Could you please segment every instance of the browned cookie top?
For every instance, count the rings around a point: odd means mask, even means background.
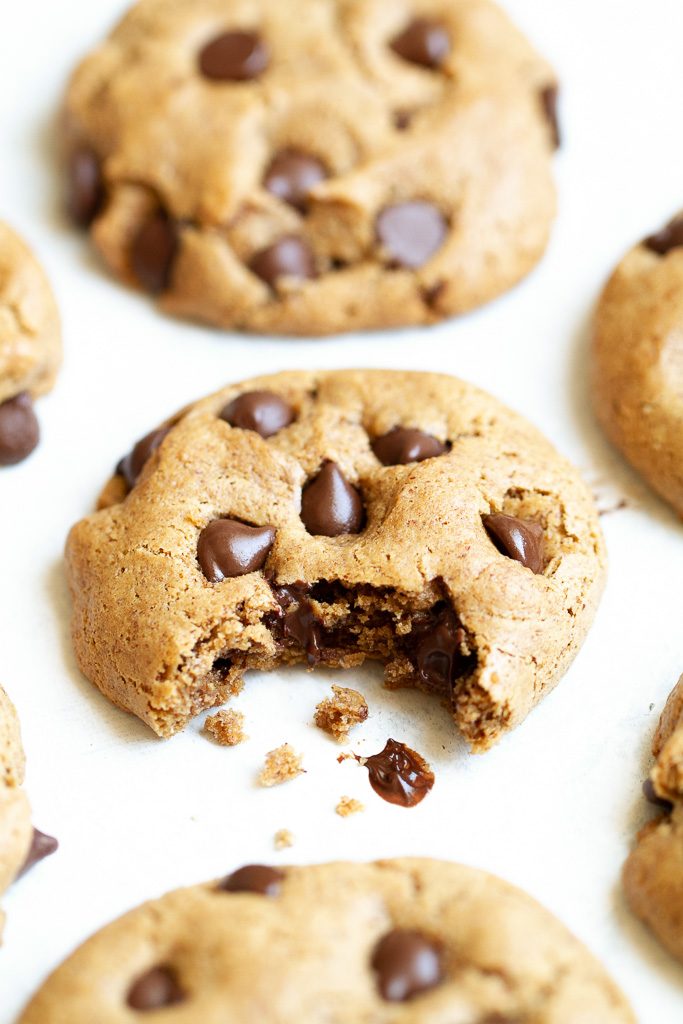
[[[115,702],[134,712],[162,736],[173,734],[201,709],[223,702],[249,667],[267,669],[289,661],[350,667],[369,657],[383,661],[388,686],[415,686],[446,700],[471,747],[484,750],[520,720],[563,674],[588,630],[604,582],[604,548],[594,503],[575,471],[530,424],[478,389],[448,376],[385,371],[289,372],[232,385],[189,407],[143,439],[121,462],[101,498],[101,510],[73,528],[66,551],[74,604],[73,640],[82,671]]]
[[[514,284],[539,260],[556,207],[550,165],[557,134],[555,76],[491,0],[240,0],[141,0],[74,74],[67,95],[65,120],[71,215],[90,232],[103,257],[118,276],[155,295],[168,311],[225,326],[257,331],[309,334],[434,321],[480,304]]]

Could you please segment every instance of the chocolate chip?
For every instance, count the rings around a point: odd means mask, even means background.
[[[447,232],[447,222],[439,209],[430,202],[416,200],[385,207],[378,215],[376,223],[377,237],[394,266],[415,269],[424,265],[438,250],[444,242]]]
[[[683,246],[683,216],[674,219],[659,232],[645,239],[644,246],[659,255],[664,256],[673,249]]]
[[[137,482],[144,466],[153,453],[159,447],[170,431],[172,427],[162,427],[151,432],[137,442],[131,452],[121,459],[116,468],[117,475],[123,476],[129,489],[133,488]]]
[[[542,573],[544,558],[544,530],[540,523],[498,513],[483,516],[483,522],[491,540],[501,553],[519,562],[537,574]]]
[[[258,78],[268,66],[270,57],[268,48],[262,37],[257,32],[241,31],[228,31],[215,38],[205,45],[199,54],[199,64],[202,74],[209,79],[224,81],[244,81]]]
[[[463,654],[463,647],[467,637],[451,607],[446,607],[441,611],[436,619],[422,630],[416,630],[414,656],[418,673],[421,681],[436,692],[450,696],[455,679],[468,667],[468,656]]]
[[[558,113],[558,107],[559,89],[557,84],[552,84],[541,90],[540,97],[543,111],[549,126],[552,140],[555,149],[559,149],[561,145],[561,136]]]
[[[653,805],[659,807],[667,813],[670,813],[673,809],[673,803],[667,799],[660,796],[656,791],[652,780],[649,778],[643,782],[642,789],[643,794],[646,800]]]
[[[324,463],[319,473],[305,487],[302,494],[301,518],[308,532],[313,535],[330,537],[361,532],[364,520],[364,510],[360,494],[346,479],[340,469],[334,462],[329,461]]]
[[[305,651],[309,665],[314,666],[320,659],[323,642],[323,628],[315,613],[314,607],[308,596],[311,588],[306,584],[292,584],[280,586],[273,586],[273,594],[280,607],[280,613],[276,621],[277,631],[286,640],[292,641]]]
[[[158,294],[166,290],[170,282],[173,266],[178,250],[178,235],[176,226],[164,211],[160,210],[153,214],[143,223],[133,240],[130,253],[131,267],[138,282],[143,289],[151,294]]]
[[[137,979],[128,992],[127,1005],[133,1009],[143,1011],[151,1011],[179,1004],[185,1001],[185,994],[180,986],[176,975],[172,968],[165,966],[160,966],[152,969]]]
[[[377,943],[372,956],[372,966],[377,976],[377,982],[380,993],[385,1000],[393,1002],[404,1002],[438,985],[443,979],[440,947],[434,940],[415,930],[397,928],[387,934]]]
[[[9,466],[22,462],[36,447],[40,438],[40,428],[33,407],[32,399],[26,391],[0,404],[0,466]]]
[[[444,454],[447,450],[447,446],[431,435],[418,429],[399,427],[395,427],[389,432],[373,441],[371,445],[373,451],[379,461],[388,466],[418,462]]]
[[[34,828],[30,847],[23,865],[17,877],[21,877],[31,870],[35,865],[44,859],[55,853],[59,845],[56,839]]]
[[[249,865],[241,868],[225,878],[218,886],[220,891],[235,893],[250,893],[273,897],[278,895],[285,876],[284,872],[278,869],[262,865]]]
[[[449,34],[445,27],[439,22],[423,18],[417,18],[410,23],[391,41],[391,49],[404,60],[431,69],[439,69],[451,52],[451,42]]]
[[[76,150],[70,155],[68,169],[68,184],[67,207],[70,217],[78,226],[88,227],[101,209],[104,198],[104,189],[99,158],[91,149],[83,147]]]
[[[296,236],[286,236],[255,254],[249,265],[252,272],[273,288],[278,280],[284,277],[299,280],[311,279],[317,276],[313,251],[305,240]]]
[[[271,527],[253,527],[234,520],[226,519],[219,519],[212,522],[202,530],[198,540],[197,557],[205,577],[212,583],[217,583],[226,578],[242,576],[262,568],[271,550],[275,537],[275,529]]]
[[[368,768],[370,784],[376,793],[389,803],[405,807],[412,807],[421,802],[434,785],[434,774],[425,760],[416,752],[401,742],[389,739],[381,753],[364,758],[360,758],[360,762]]]
[[[286,149],[276,154],[267,171],[264,180],[264,186],[271,193],[283,201],[302,211],[306,209],[308,195],[315,186],[327,177],[327,171],[323,163],[312,155],[293,149]]]
[[[257,390],[239,395],[225,406],[221,412],[219,417],[235,427],[256,432],[263,438],[268,438],[287,426],[295,420],[295,411],[289,403],[273,392],[262,390]]]

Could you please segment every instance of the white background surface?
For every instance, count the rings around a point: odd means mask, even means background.
[[[138,902],[177,886],[224,873],[247,861],[307,861],[409,854],[448,857],[492,870],[530,891],[563,919],[607,964],[646,1024],[672,1024],[683,1016],[683,969],[665,955],[626,910],[617,883],[632,835],[648,814],[639,795],[656,718],[683,665],[682,611],[683,530],[672,514],[651,496],[601,439],[587,408],[585,354],[592,306],[605,275],[624,249],[665,220],[683,203],[682,60],[683,6],[679,0],[507,0],[507,6],[558,68],[562,79],[565,146],[556,163],[562,210],[550,251],[540,268],[513,293],[476,314],[431,330],[311,342],[238,338],[172,322],[107,278],[62,219],[51,153],[54,116],[68,71],[124,8],[123,0],[4,0],[0,70],[0,214],[27,235],[49,269],[63,314],[67,358],[56,391],[38,407],[45,438],[34,458],[0,476],[0,677],[20,710],[29,762],[28,785],[37,825],[60,838],[60,852],[6,894],[8,924],[0,957],[0,1023],[8,1024],[47,972],[92,931]],[[234,379],[286,367],[358,365],[447,370],[471,379],[529,415],[594,480],[627,497],[630,508],[603,517],[611,559],[609,586],[590,638],[566,679],[524,725],[483,758],[467,755],[443,710],[416,694],[383,692],[377,670],[345,676],[368,696],[372,715],[353,746],[374,753],[390,734],[424,752],[436,770],[437,784],[420,808],[408,811],[385,804],[371,792],[363,769],[336,761],[338,747],[309,724],[314,705],[336,677],[295,671],[252,678],[235,705],[245,711],[250,741],[233,750],[217,748],[200,735],[201,721],[167,744],[109,704],[78,674],[70,651],[61,548],[69,525],[90,510],[99,487],[129,445],[177,407]],[[265,752],[286,739],[304,753],[309,774],[277,790],[258,790],[253,783]],[[365,800],[367,813],[342,821],[333,811],[343,792]],[[282,826],[293,830],[297,845],[285,855],[273,852],[272,836]]]

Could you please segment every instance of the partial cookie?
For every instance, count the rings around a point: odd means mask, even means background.
[[[12,465],[26,458],[35,448],[39,440],[39,425],[33,409],[33,400],[51,389],[61,360],[61,337],[58,311],[48,282],[42,269],[23,241],[6,225],[0,222],[0,467]]]
[[[87,229],[107,264],[120,279],[157,296],[165,311],[222,326],[260,332],[311,334],[434,322],[483,304],[521,280],[542,257],[556,209],[550,157],[557,142],[556,76],[496,5],[487,0],[330,0],[141,0],[73,75],[66,99],[64,122],[72,218]]]
[[[144,1012],[169,1008],[168,1017],[181,1024],[224,1024],[229,1021],[293,1024],[509,1024],[528,1020],[538,1024],[633,1024],[635,1019],[625,999],[594,957],[551,914],[523,892],[493,876],[457,864],[417,859],[361,864],[336,863],[302,868],[245,867],[219,882],[176,891],[132,911],[91,938],[51,976],[20,1018],[19,1024],[128,1024]]]
[[[31,814],[29,804],[23,788],[25,762],[16,712],[4,691],[0,686],[0,897],[17,877],[56,849],[56,841],[34,829],[31,824]],[[4,918],[0,910],[0,937]]]
[[[604,290],[597,312],[593,342],[593,394],[597,415],[608,436],[653,488],[683,517],[683,220],[682,216],[631,250],[620,263]]]
[[[240,687],[244,671],[300,662],[350,668],[371,657],[384,663],[388,687],[415,686],[446,701],[460,730],[474,749],[483,751],[519,722],[565,672],[589,628],[606,576],[604,547],[594,502],[576,472],[529,423],[480,390],[448,376],[385,371],[289,372],[229,386],[186,409],[147,436],[121,462],[101,498],[101,510],[75,526],[67,543],[68,576],[73,597],[73,642],[82,671],[114,702],[136,714],[162,736],[172,736],[202,709],[221,704]]]
[[[624,867],[623,882],[627,898],[633,910],[673,955],[683,962],[683,675],[670,696],[659,723],[653,743],[653,753],[657,760],[645,789],[648,799],[660,808],[662,814],[643,828]]]

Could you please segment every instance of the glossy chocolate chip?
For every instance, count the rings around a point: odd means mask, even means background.
[[[554,84],[548,86],[541,90],[540,96],[542,108],[550,129],[551,137],[555,149],[559,149],[561,145],[561,135],[559,122],[558,109],[559,90],[558,85]]]
[[[662,257],[672,250],[683,246],[683,216],[674,219],[659,232],[645,239],[644,246]]]
[[[418,429],[399,427],[395,427],[386,434],[375,439],[371,446],[374,453],[381,463],[388,466],[418,462],[444,454],[447,450],[447,446],[431,435]]]
[[[261,569],[265,563],[272,547],[275,537],[275,529],[271,527],[253,527],[234,520],[226,519],[219,519],[212,522],[202,530],[198,540],[197,553],[198,561],[205,576],[211,583],[217,583],[226,578],[238,577]]]
[[[267,171],[264,180],[264,186],[271,193],[283,201],[302,211],[306,209],[308,195],[315,186],[327,177],[327,172],[323,163],[315,157],[302,151],[287,149],[276,154]]]
[[[168,427],[163,427],[150,432],[137,442],[130,453],[120,460],[116,468],[116,473],[124,478],[129,490],[134,487],[147,461],[160,445],[172,429]]]
[[[268,66],[270,57],[267,45],[259,33],[246,31],[228,31],[215,38],[205,45],[199,54],[199,64],[202,74],[209,79],[220,81],[244,81],[258,78]]]
[[[360,493],[348,482],[336,463],[329,461],[324,463],[319,473],[305,487],[302,495],[301,518],[308,532],[313,535],[332,537],[344,534],[354,534],[361,531],[364,520],[364,510]]]
[[[667,799],[659,796],[656,792],[653,781],[649,778],[643,782],[642,789],[643,794],[646,800],[652,805],[660,808],[669,814],[673,809],[673,803]]]
[[[59,845],[58,840],[34,828],[30,847],[25,860],[18,877],[21,877],[33,868],[36,864],[55,853]]]
[[[140,286],[150,294],[158,294],[164,291],[169,285],[178,248],[178,234],[176,226],[164,211],[160,210],[153,214],[143,223],[133,240],[130,254],[131,266],[136,279]]]
[[[537,574],[542,573],[544,558],[544,530],[540,523],[499,513],[483,516],[483,523],[493,543],[501,553],[519,562]]]
[[[416,269],[424,265],[438,250],[446,238],[448,227],[445,219],[440,210],[433,204],[425,201],[415,200],[386,207],[379,213],[376,223],[377,237],[392,264],[396,266],[411,269]]]
[[[164,1008],[182,1003],[186,998],[173,969],[166,966],[159,966],[150,970],[135,981],[128,992],[127,1003],[130,1008],[141,1011],[151,1011]]]
[[[450,53],[451,43],[449,33],[443,24],[426,18],[416,18],[403,29],[391,42],[391,49],[404,60],[431,69],[436,69],[440,68]]]
[[[76,150],[70,155],[68,167],[68,184],[67,207],[70,217],[78,226],[88,227],[101,209],[104,197],[104,189],[99,158],[91,149],[83,147]]]
[[[221,412],[219,417],[235,427],[256,432],[263,438],[267,438],[275,434],[293,422],[295,418],[295,412],[292,406],[277,394],[264,390],[257,390],[239,395],[225,406]]]
[[[437,986],[443,979],[443,972],[441,960],[441,949],[437,943],[419,931],[397,928],[387,934],[377,943],[372,956],[372,966],[376,974],[379,992],[385,1000],[393,1002],[405,1002]]]
[[[36,447],[40,438],[40,428],[35,414],[31,397],[26,391],[0,404],[0,466],[8,466],[16,464],[27,458]]]
[[[249,265],[252,272],[273,288],[280,278],[289,278],[299,280],[311,279],[317,276],[313,251],[305,240],[297,236],[286,236],[254,255]]]
[[[465,637],[465,633],[452,609],[448,607],[443,609],[434,622],[418,636],[414,652],[416,665],[421,681],[436,692],[449,695],[455,680],[458,676],[461,663],[465,660],[461,653]]]
[[[236,893],[250,893],[273,897],[278,895],[285,876],[283,871],[265,865],[249,865],[241,868],[225,878],[218,886],[221,891]]]
[[[425,760],[416,752],[401,742],[389,739],[382,751],[377,754],[361,758],[361,762],[368,769],[370,784],[377,794],[390,803],[405,807],[412,807],[421,802],[434,785],[434,774]]]

